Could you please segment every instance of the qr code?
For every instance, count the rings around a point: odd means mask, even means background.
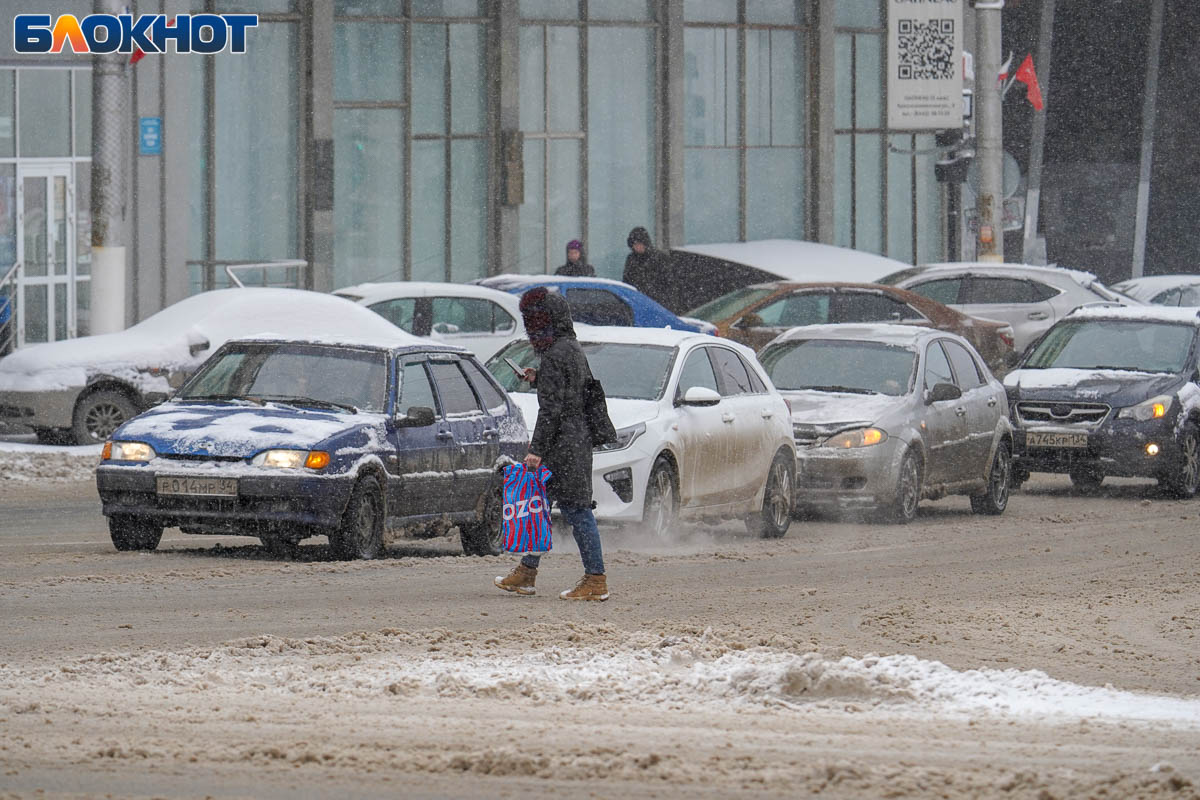
[[[915,20],[911,19],[899,19],[898,78],[904,80],[952,79],[955,74],[954,53],[955,38],[954,19]]]

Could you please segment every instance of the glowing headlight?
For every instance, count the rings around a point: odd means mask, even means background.
[[[863,428],[835,434],[823,442],[821,446],[846,449],[866,447],[879,444],[887,440],[887,435],[884,431],[874,428]]]
[[[303,465],[307,456],[307,451],[291,450],[268,450],[260,453],[252,459],[252,465],[271,468],[296,469]]]
[[[1168,395],[1160,395],[1133,406],[1121,409],[1118,413],[1118,418],[1131,418],[1141,422],[1164,417],[1171,404],[1172,398]]]
[[[104,460],[115,460],[124,461],[147,462],[156,458],[156,453],[150,445],[140,442],[118,442],[107,443],[102,454]]]
[[[646,431],[646,426],[643,422],[635,425],[616,430],[617,439],[615,442],[594,448],[594,450],[603,452],[621,450],[630,447],[635,440]]]

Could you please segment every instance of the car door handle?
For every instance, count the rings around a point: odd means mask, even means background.
[[[990,407],[994,407],[998,404],[996,398],[993,397],[988,399],[987,404]]]
[[[774,412],[769,409],[763,409],[761,412],[762,417],[765,419],[770,419],[774,416]]]
[[[1049,316],[1046,312],[1040,311],[1034,311],[1027,314],[1027,319],[1037,321],[1046,320]]]
[[[439,440],[448,440],[453,439],[453,432],[446,430],[436,432],[436,438]]]
[[[956,415],[961,416],[966,416],[966,409],[960,406],[955,408]]]
[[[722,415],[722,421],[726,423],[733,423],[735,418],[733,414],[727,412]]]
[[[482,431],[484,438],[493,438],[498,436],[498,429],[494,428],[486,428]]]

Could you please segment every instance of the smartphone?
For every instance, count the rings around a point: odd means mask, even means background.
[[[517,376],[523,379],[525,374],[525,368],[522,367],[510,357],[504,357],[506,362]]]

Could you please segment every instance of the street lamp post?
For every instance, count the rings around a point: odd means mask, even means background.
[[[91,281],[91,334],[118,332],[125,329],[126,313],[126,253],[125,202],[126,168],[129,145],[128,106],[129,90],[126,66],[128,54],[93,54],[92,104],[91,223],[92,266]],[[126,0],[94,0],[94,13],[115,15],[126,13]]]
[[[1003,159],[1001,91],[998,78],[1001,61],[1001,13],[1005,0],[977,0],[975,7],[977,74],[975,97],[977,113],[976,136],[976,156],[980,180],[977,201],[978,226],[977,231],[977,258],[981,261],[1003,261],[1002,220],[1003,184]]]

